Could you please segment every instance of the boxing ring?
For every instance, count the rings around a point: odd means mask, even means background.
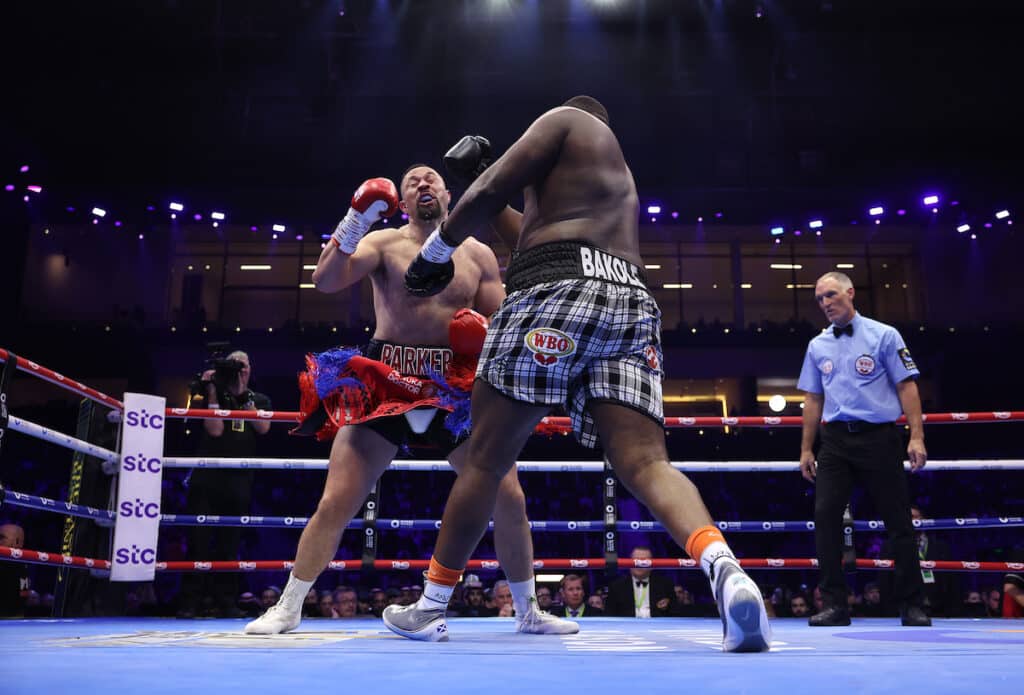
[[[555,692],[571,685],[603,694],[637,688],[660,694],[691,687],[710,692],[807,692],[839,689],[855,692],[1018,692],[1024,673],[1024,624],[996,619],[935,619],[933,628],[904,628],[897,618],[856,618],[848,628],[809,628],[803,619],[772,619],[773,641],[769,654],[728,654],[720,652],[721,624],[719,618],[583,618],[577,635],[543,636],[515,634],[511,618],[450,618],[450,643],[416,643],[391,634],[377,618],[338,620],[307,618],[294,633],[268,636],[243,635],[244,620],[179,620],[159,618],[62,618],[0,621],[1,693],[67,693],[114,686],[127,692],[175,693],[205,687],[227,692],[279,692],[303,687],[371,690],[381,693]],[[601,533],[613,541],[619,533],[662,530],[656,522],[619,519],[614,506],[614,481],[601,462],[522,461],[520,472],[585,472],[603,476],[604,519],[571,521],[533,520],[534,531]],[[131,457],[9,414],[3,399],[2,427],[100,460],[112,476]],[[68,501],[0,488],[0,504],[116,526],[118,506],[102,509]],[[0,349],[5,371],[4,389],[15,367],[110,409],[112,422],[122,418],[125,404],[49,369]],[[161,468],[326,469],[326,459],[216,459],[163,457]],[[0,548],[0,560],[42,564],[95,573],[111,571],[113,558],[92,558],[35,549]],[[272,528],[302,528],[306,517],[160,515],[160,526],[219,525]],[[290,560],[257,560],[177,562],[154,559],[154,572],[288,571]],[[438,529],[439,520],[382,518],[387,502],[379,499],[348,525],[372,538],[379,533]],[[782,473],[797,475],[797,462],[706,462],[672,462],[685,472]],[[594,558],[537,558],[536,569],[586,571],[635,566],[613,552]],[[813,522],[798,520],[720,521],[726,533],[805,533],[810,541]],[[798,427],[800,418],[750,418],[667,418],[666,427],[754,426]],[[1024,525],[1020,515],[977,518],[926,519],[916,525],[930,529],[1018,528]],[[328,568],[342,572],[368,567],[382,571],[423,569],[429,560],[383,559],[365,552],[362,558],[334,560]],[[294,423],[299,413],[168,409],[162,417],[257,419]],[[922,561],[922,568],[943,571],[1004,573],[1024,570],[1022,562]],[[1015,471],[1024,469],[1024,460],[929,461],[928,471]],[[928,414],[925,423],[1020,422],[1024,411]],[[759,569],[814,569],[813,558],[741,558],[755,580]],[[429,473],[451,470],[445,461],[395,461],[389,469]],[[700,571],[690,558],[654,558],[649,567]],[[888,560],[857,559],[858,569],[887,569]],[[540,428],[549,433],[564,430],[565,419],[548,418]],[[497,561],[472,560],[468,569],[497,570]],[[884,529],[878,520],[856,520],[855,530]]]

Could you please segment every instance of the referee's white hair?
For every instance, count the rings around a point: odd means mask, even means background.
[[[850,277],[844,273],[836,271],[830,271],[820,277],[817,282],[821,282],[822,280],[829,279],[833,280],[839,283],[839,284],[844,291],[853,287],[853,283]]]

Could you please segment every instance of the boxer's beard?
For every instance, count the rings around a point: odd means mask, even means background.
[[[439,218],[441,210],[440,201],[434,198],[432,201],[425,205],[421,204],[417,204],[416,209],[418,219],[422,221],[431,221]]]

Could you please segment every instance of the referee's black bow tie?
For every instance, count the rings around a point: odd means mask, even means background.
[[[833,325],[833,331],[834,335],[837,339],[844,333],[852,337],[853,335],[853,328],[852,323],[841,328]]]
[[[637,586],[642,587],[646,586],[648,582],[644,580],[637,580],[636,582]]]

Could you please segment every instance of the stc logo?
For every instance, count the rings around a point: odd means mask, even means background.
[[[123,547],[115,550],[115,561],[120,564],[145,565],[153,564],[155,560],[155,549],[151,548],[140,548],[133,543],[130,548]]]
[[[163,429],[164,425],[164,417],[163,413],[159,413],[149,414],[145,408],[140,411],[128,411],[125,418],[126,424],[131,427],[140,427],[146,429]]]
[[[133,518],[158,518],[160,515],[160,507],[158,503],[152,502],[146,502],[136,497],[133,503],[131,500],[121,502],[119,506],[119,516]]]
[[[162,462],[160,458],[156,457],[149,457],[141,452],[136,455],[127,455],[122,458],[122,472],[126,472],[137,471],[143,473],[160,473]]]

